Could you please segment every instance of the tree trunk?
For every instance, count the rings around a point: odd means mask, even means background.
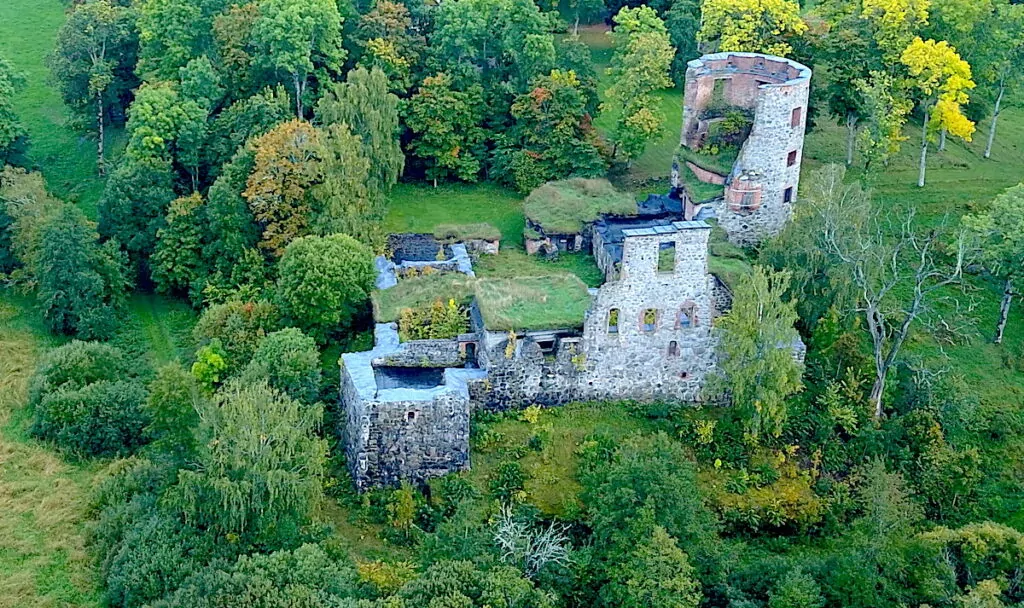
[[[922,129],[921,150],[920,155],[919,168],[918,187],[924,187],[925,183],[926,168],[927,148],[928,144],[927,139],[927,133],[929,117],[928,112],[925,112]]]
[[[884,391],[887,373],[887,368],[879,373],[874,383],[869,397],[874,413],[874,418],[879,421],[882,417],[884,412],[882,399]]]
[[[97,151],[97,166],[98,174],[102,176],[105,175],[104,144],[105,144],[105,129],[104,110],[102,98],[102,94],[98,93],[96,97],[97,109],[97,124],[98,128]]]
[[[300,120],[304,118],[303,111],[302,97],[304,93],[304,79],[301,79],[297,73],[293,77],[294,86],[296,93],[296,106],[297,116]]]
[[[988,136],[986,147],[983,155],[986,159],[990,158],[992,146],[993,144],[996,131],[996,125],[1001,109],[1001,102],[1004,94],[1005,88],[1003,81],[1000,81],[999,91],[994,106],[993,114]]]
[[[580,17],[578,11],[575,17],[574,26],[573,32],[574,36],[578,36]]]
[[[996,335],[994,339],[995,344],[1002,344],[1004,331],[1006,326],[1013,295],[1013,288],[1012,279],[1007,278],[1004,283],[1004,289],[1000,307],[999,319],[997,325]]]
[[[849,112],[846,117],[847,136],[846,149],[846,166],[852,166],[854,158],[857,118],[853,112]]]
[[[945,127],[940,130],[938,151],[945,151],[946,145],[947,131]]]

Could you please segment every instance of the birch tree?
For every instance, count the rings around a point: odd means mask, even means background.
[[[974,123],[963,114],[962,107],[968,100],[968,91],[975,87],[969,64],[961,58],[954,48],[945,41],[923,40],[917,36],[902,53],[900,59],[908,69],[912,85],[921,94],[917,105],[923,114],[919,168],[918,187],[924,187],[925,181],[928,142],[939,132],[945,132],[969,141],[975,129]]]
[[[1007,190],[995,198],[987,209],[981,213],[965,216],[963,220],[972,244],[977,247],[979,260],[991,274],[1002,282],[1002,294],[994,342],[1001,344],[1012,300],[1015,295],[1015,283],[1024,269],[1024,185],[1018,185]]]

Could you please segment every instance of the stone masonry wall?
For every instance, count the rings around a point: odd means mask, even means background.
[[[626,231],[620,279],[601,286],[585,323],[581,350],[585,355],[586,372],[580,384],[581,397],[588,399],[669,399],[685,401],[698,401],[704,377],[714,364],[714,339],[711,333],[712,311],[710,277],[707,272],[707,244],[711,227],[703,222],[676,222],[674,228],[664,227]],[[674,271],[658,272],[659,247],[666,242],[674,242],[676,254]],[[649,308],[658,311],[654,328],[645,327],[644,314]],[[612,331],[608,324],[612,309],[619,311],[617,331]],[[691,324],[681,323],[680,313],[685,310],[692,315]]]
[[[729,180],[745,171],[755,171],[763,174],[761,204],[755,211],[734,212],[724,205],[715,210],[719,222],[734,243],[746,245],[759,243],[763,239],[778,233],[790,217],[797,195],[807,110],[811,70],[805,66],[784,58],[750,53],[716,53],[691,61],[688,65],[684,98],[684,120],[681,145],[693,147],[698,144],[702,121],[701,114],[712,100],[716,81],[725,81],[724,94],[726,103],[754,110],[753,128],[742,146]]]
[[[441,391],[430,400],[385,401],[364,399],[354,387],[351,376],[343,375],[342,398],[346,408],[346,418],[342,432],[345,437],[346,457],[357,488],[362,490],[374,485],[394,486],[404,479],[420,484],[430,478],[469,468],[469,439],[470,417],[468,401],[452,391]]]
[[[507,337],[491,342],[491,346],[482,352],[481,363],[486,366],[488,389],[483,405],[486,409],[498,411],[521,408],[530,405],[553,406],[566,404],[581,397],[579,386],[582,375],[578,346],[579,338],[561,338],[553,356],[545,356],[538,344],[529,337],[525,336],[516,340],[515,348],[509,353]]]
[[[399,349],[373,361],[373,365],[380,365],[404,367],[461,367],[465,362],[465,355],[461,352],[458,340],[452,339],[427,339],[402,342]]]

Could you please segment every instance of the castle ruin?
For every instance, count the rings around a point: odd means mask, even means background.
[[[752,114],[749,134],[741,144],[735,163],[728,175],[720,175],[692,161],[687,162],[688,168],[703,182],[724,185],[724,196],[715,209],[716,218],[734,243],[752,245],[778,233],[789,219],[797,196],[806,122],[811,69],[790,59],[754,53],[723,52],[707,55],[689,62],[686,70],[681,145],[690,150],[702,150],[712,126],[726,119],[731,110]]]

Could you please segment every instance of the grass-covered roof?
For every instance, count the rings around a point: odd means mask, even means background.
[[[636,200],[632,195],[618,190],[605,179],[572,178],[564,180],[545,183],[532,191],[524,202],[524,212],[527,219],[540,226],[549,234],[571,234],[581,232],[585,223],[596,221],[602,213],[621,215],[631,215],[636,213]]]
[[[478,279],[476,286],[477,301],[485,326],[490,330],[500,331],[521,330],[544,330],[582,327],[585,314],[590,305],[591,299],[586,286],[579,278],[570,273],[536,277]]]
[[[467,304],[473,295],[474,280],[460,273],[438,273],[430,275],[401,279],[395,286],[385,290],[377,290],[371,295],[375,320],[380,323],[397,321],[402,309],[427,307],[440,298],[444,303],[449,299],[454,299],[461,304]]]

